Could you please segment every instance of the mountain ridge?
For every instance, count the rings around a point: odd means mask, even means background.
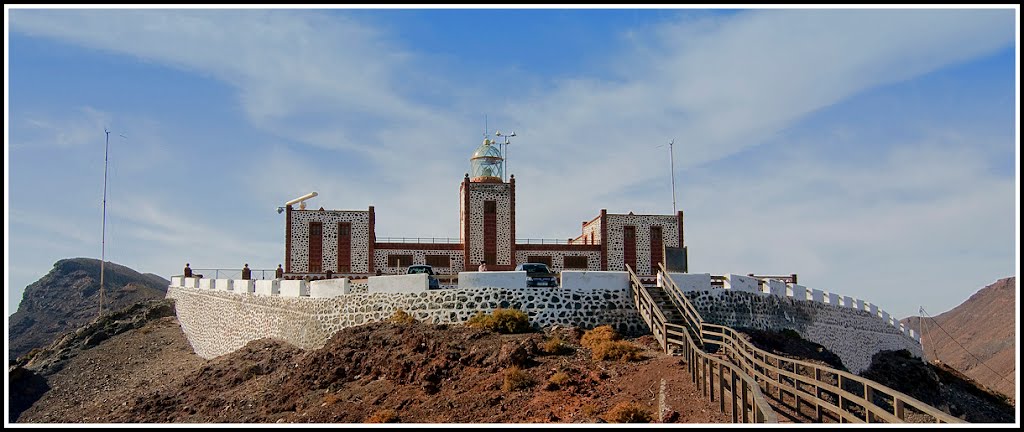
[[[9,355],[12,360],[34,349],[46,347],[63,333],[74,330],[90,322],[99,315],[100,260],[80,257],[58,260],[50,271],[40,279],[26,287],[17,311],[9,317]],[[118,310],[139,302],[164,298],[170,281],[151,273],[141,273],[128,267],[107,261],[103,269],[105,310]]]

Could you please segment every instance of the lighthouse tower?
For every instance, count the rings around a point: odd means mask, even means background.
[[[470,269],[484,261],[490,270],[512,270],[515,264],[515,179],[512,175],[507,183],[503,181],[502,156],[500,149],[495,141],[485,138],[480,146],[475,150],[470,159],[470,169],[460,186],[460,238],[463,244],[466,268]]]

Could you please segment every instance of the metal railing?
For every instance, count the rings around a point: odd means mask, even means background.
[[[544,239],[522,238],[515,239],[516,244],[572,244],[572,239]]]
[[[902,423],[908,421],[908,413],[916,413],[917,421],[930,419],[935,423],[963,423],[965,422],[914,398],[871,380],[829,367],[773,354],[757,348],[730,327],[703,322],[693,305],[659,263],[664,288],[683,313],[689,326],[699,322],[700,338],[705,347],[712,345],[724,349],[726,358],[743,370],[744,375],[753,377],[765,394],[777,394],[776,402],[783,403],[784,394],[794,401],[791,408],[802,416],[801,405],[813,406],[816,420],[822,422],[826,414],[840,422],[870,423],[875,422]],[[685,331],[688,337],[692,332]]]
[[[193,276],[197,277],[201,276],[205,278],[224,279],[241,279],[242,272],[242,268],[192,268]],[[250,268],[250,272],[251,279],[275,279],[276,269],[258,269]]]
[[[462,240],[458,238],[440,237],[376,237],[375,240],[378,243],[421,243],[454,244],[461,244]]]
[[[726,393],[731,401],[729,405],[733,422],[778,423],[777,415],[771,408],[756,382],[739,368],[724,359],[712,356],[699,347],[685,325],[669,323],[662,312],[632,268],[626,265],[630,280],[631,293],[642,318],[652,330],[664,350],[669,351],[671,346],[681,348],[683,355],[687,358],[686,367],[691,376],[692,382],[697,383],[702,395],[714,401],[717,387],[720,412],[726,412]]]

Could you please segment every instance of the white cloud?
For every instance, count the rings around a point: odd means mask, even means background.
[[[88,106],[84,106],[56,118],[47,115],[35,114],[29,114],[24,117],[20,126],[25,128],[33,138],[12,143],[14,148],[49,148],[68,149],[96,143],[97,131],[101,132],[111,125],[112,114]]]
[[[340,11],[90,10],[10,11],[12,31],[57,39],[193,71],[232,85],[251,125],[271,136],[245,157],[247,167],[273,165],[277,169],[258,175],[228,171],[261,195],[289,199],[315,189],[324,208],[360,209],[376,205],[379,235],[456,235],[458,186],[478,139],[478,114],[486,110],[519,135],[511,146],[510,172],[518,177],[517,237],[565,238],[578,234],[579,224],[606,208],[611,212],[669,213],[667,150],[655,147],[675,138],[676,171],[706,167],[765,143],[809,114],[839,103],[866,90],[893,84],[994,52],[1014,41],[1013,10],[780,10],[741,12],[722,17],[702,17],[629,33],[635,51],[607,53],[617,77],[605,80],[584,76],[553,82],[530,94],[512,97],[437,79],[454,93],[446,100],[422,101],[415,86],[440,71],[427,69],[410,42],[399,42]],[[1005,184],[986,180],[980,160],[952,149],[927,147],[929,151],[897,150],[868,173],[815,160],[789,159],[776,172],[765,166],[752,186],[750,176],[730,178],[728,169],[699,181],[685,179],[680,208],[706,224],[689,234],[696,260],[728,266],[721,271],[791,268],[814,277],[838,270],[835,253],[891,238],[915,242],[912,249],[888,248],[886,258],[903,259],[919,247],[941,247],[930,238],[949,225],[983,219],[988,230],[1003,227],[1003,219],[987,219],[975,209],[998,203]],[[212,241],[238,242],[207,223],[175,213],[171,198],[141,204],[130,235],[178,248],[182,232]],[[767,256],[756,247],[798,237],[799,245]],[[206,251],[208,258],[236,257],[254,247]],[[985,232],[978,223],[953,238],[960,245]],[[758,203],[758,218],[722,203]],[[841,193],[830,199],[819,190],[826,186]],[[281,244],[259,245],[278,255]],[[285,146],[293,141],[308,145],[300,151]],[[969,164],[947,164],[952,156]],[[958,202],[971,202],[978,207],[960,208]],[[920,201],[902,202],[901,196],[914,196]],[[787,206],[768,197],[791,199]]]

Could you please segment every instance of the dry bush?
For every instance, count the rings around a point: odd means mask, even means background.
[[[525,312],[515,309],[506,309],[498,308],[492,314],[495,323],[496,329],[499,333],[524,333],[531,330],[528,316]]]
[[[604,342],[616,341],[621,340],[621,336],[609,325],[603,325],[587,331],[582,337],[580,341],[581,345],[592,350],[598,345]]]
[[[516,366],[506,369],[504,376],[504,380],[502,388],[503,391],[508,392],[527,389],[535,384],[534,379],[527,372]]]
[[[650,423],[652,420],[652,416],[645,408],[638,404],[630,402],[622,402],[616,405],[605,414],[604,419],[609,422],[614,423]]]
[[[557,335],[549,338],[542,344],[541,349],[545,353],[553,355],[566,354],[572,351],[572,348]]]
[[[550,377],[549,376],[547,387],[550,390],[558,389],[570,383],[571,379],[567,373],[563,372],[557,372]]]
[[[482,328],[501,333],[525,333],[532,329],[530,325],[528,316],[525,312],[514,309],[505,309],[499,308],[494,310],[492,314],[487,314],[479,312],[465,322],[467,326],[472,327]]]
[[[629,342],[620,340],[618,341],[606,341],[598,344],[592,348],[593,356],[593,360],[612,360],[635,361],[644,359],[641,348]]]
[[[394,313],[389,319],[390,322],[400,324],[411,324],[417,322],[414,317],[401,309],[397,309]]]
[[[328,406],[335,405],[333,404],[337,403],[340,399],[337,394],[338,393],[327,393],[324,398],[324,404]]]
[[[365,420],[365,423],[398,423],[399,419],[396,411],[389,409],[383,409],[377,411]]]

